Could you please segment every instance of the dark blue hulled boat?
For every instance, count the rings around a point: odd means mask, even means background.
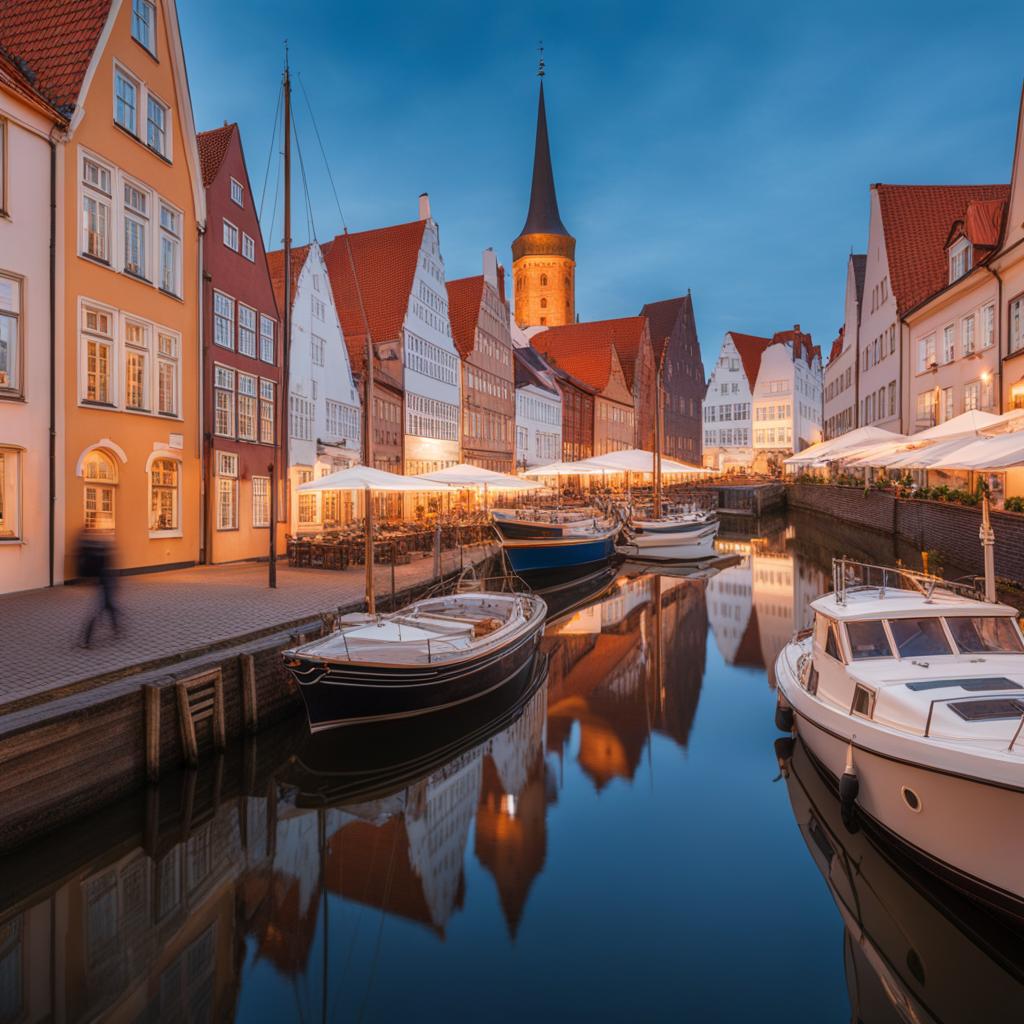
[[[519,575],[534,573],[548,573],[560,570],[575,569],[607,562],[615,552],[615,540],[621,527],[617,524],[598,524],[579,528],[570,533],[555,537],[512,538],[502,536],[502,547],[514,572]]]
[[[581,532],[601,523],[609,526],[611,522],[595,509],[576,509],[566,510],[528,508],[516,510],[495,509],[491,512],[493,523],[500,537],[506,539],[556,538]]]

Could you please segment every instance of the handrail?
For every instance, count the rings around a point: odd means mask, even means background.
[[[1024,713],[1022,713],[1021,719],[1013,736],[1007,749],[1008,752],[1012,752],[1015,744],[1021,733],[1022,729],[1024,729]]]
[[[882,566],[841,557],[832,559],[833,590],[838,604],[845,605],[848,593],[852,590],[867,589],[879,589],[879,599],[884,599],[886,588],[903,589],[899,584],[904,583],[924,597],[926,602],[931,602],[934,592],[940,590],[967,597],[977,598],[979,594],[977,585],[946,580],[938,576],[901,567]],[[880,576],[880,583],[872,583],[872,576]]]

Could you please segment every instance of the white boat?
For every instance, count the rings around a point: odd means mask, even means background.
[[[664,514],[657,518],[644,515],[632,516],[629,521],[630,527],[639,533],[679,533],[699,530],[717,520],[716,510],[691,508],[681,512]]]
[[[618,553],[635,560],[670,561],[685,561],[709,558],[714,554],[714,542],[721,524],[716,520],[700,528],[683,532],[641,532],[630,529],[624,530],[615,548]]]
[[[1024,873],[1019,865],[1024,839],[1024,642],[1013,607],[978,599],[973,589],[914,572],[836,560],[833,566],[834,591],[813,602],[813,629],[797,634],[777,659],[778,700],[777,725],[797,732],[821,767],[838,782],[844,814],[850,826],[874,829],[940,876],[978,897],[1017,915],[1024,915]]]

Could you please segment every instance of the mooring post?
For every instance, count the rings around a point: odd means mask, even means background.
[[[258,721],[257,694],[255,672],[255,661],[253,653],[240,654],[241,690],[243,714],[243,725],[245,732],[251,734],[257,731]]]
[[[155,783],[160,779],[160,762],[161,692],[159,687],[154,685],[145,685],[143,688],[144,702],[146,766],[146,774],[148,781]]]

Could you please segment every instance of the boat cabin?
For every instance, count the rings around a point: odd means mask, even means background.
[[[812,657],[800,660],[799,684],[836,710],[916,735],[964,739],[992,740],[1006,743],[1024,719],[1024,641],[1014,608],[973,599],[927,577],[930,585],[844,587],[813,602]]]

